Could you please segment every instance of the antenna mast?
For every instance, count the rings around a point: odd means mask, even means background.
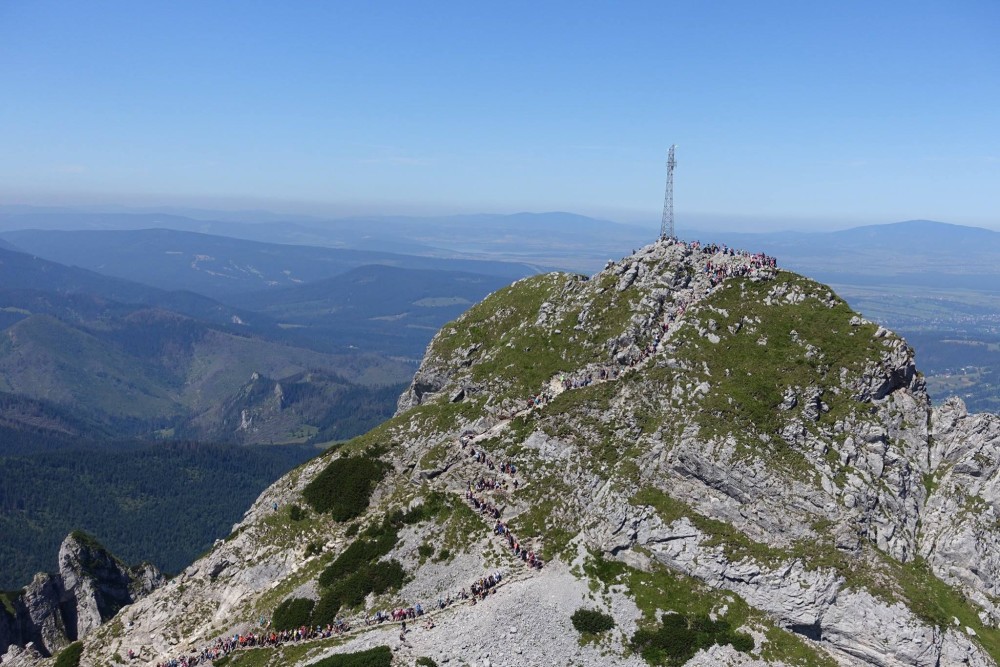
[[[674,170],[676,165],[675,154],[676,145],[672,145],[668,153],[666,185],[660,235],[661,238],[675,238],[674,216],[673,203],[673,192]]]

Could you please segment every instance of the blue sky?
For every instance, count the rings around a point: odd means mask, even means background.
[[[336,214],[490,212],[565,210],[623,221],[659,224],[667,146],[679,144],[675,196],[678,220],[723,228],[821,228],[924,218],[1000,229],[1000,1],[927,2],[397,2],[59,2],[7,0],[0,2],[0,203],[190,205]]]

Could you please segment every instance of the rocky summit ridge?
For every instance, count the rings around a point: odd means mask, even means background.
[[[262,494],[228,538],[166,585],[134,603],[85,638],[80,665],[109,665],[135,654],[134,664],[336,665],[338,655],[370,651],[371,664],[526,665],[994,665],[1000,657],[1000,550],[1000,418],[968,414],[958,400],[934,408],[905,341],[852,312],[828,287],[780,269],[764,256],[664,239],[641,249],[590,278],[554,273],[523,279],[489,297],[438,332],[392,420],[290,472]],[[27,664],[9,653],[3,665]],[[580,608],[602,621],[581,621]]]

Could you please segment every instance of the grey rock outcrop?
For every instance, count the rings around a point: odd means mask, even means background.
[[[92,538],[77,531],[66,537],[60,547],[58,557],[59,571],[55,574],[40,573],[11,603],[12,610],[0,609],[0,653],[11,647],[32,647],[25,655],[31,656],[32,651],[51,656],[70,643],[86,636],[112,617],[122,608],[146,596],[164,583],[164,577],[155,567],[147,563],[130,569]],[[27,659],[18,651],[21,660]]]

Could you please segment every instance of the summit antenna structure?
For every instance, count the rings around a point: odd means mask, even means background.
[[[660,235],[661,238],[675,238],[673,199],[673,190],[674,172],[676,165],[675,153],[676,145],[672,145],[668,151],[666,185]]]

